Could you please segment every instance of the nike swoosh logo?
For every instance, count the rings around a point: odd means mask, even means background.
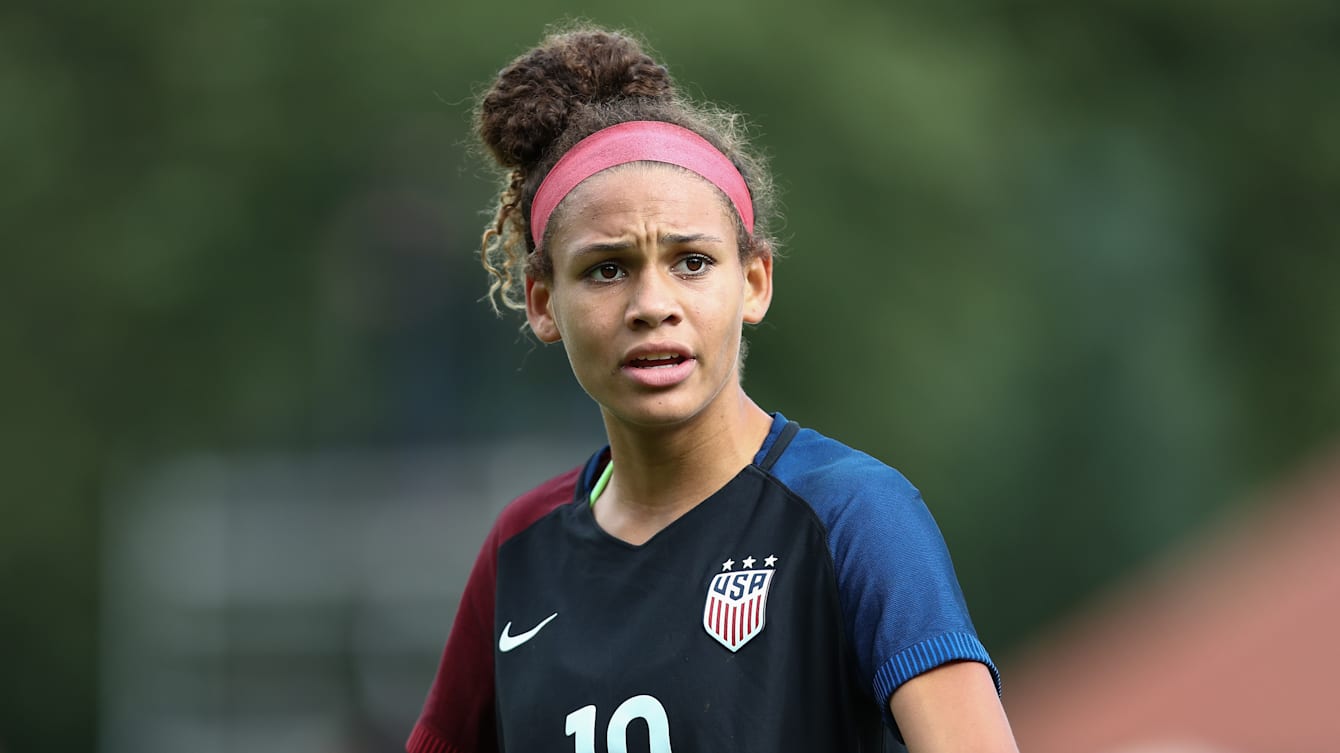
[[[549,623],[558,616],[557,612],[545,619],[532,629],[528,631],[514,636],[509,634],[512,623],[508,622],[504,627],[499,639],[498,647],[501,652],[508,652],[527,642]]]

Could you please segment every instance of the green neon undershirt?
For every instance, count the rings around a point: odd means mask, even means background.
[[[605,489],[612,475],[613,467],[612,459],[605,467],[601,475],[592,489],[589,496],[589,503],[592,508]]]

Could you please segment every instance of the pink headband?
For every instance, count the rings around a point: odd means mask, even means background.
[[[636,161],[651,161],[672,164],[691,170],[716,186],[728,197],[739,215],[747,232],[752,234],[754,222],[752,201],[744,178],[730,160],[706,140],[692,131],[673,124],[656,121],[629,121],[603,129],[581,140],[565,154],[543,180],[532,203],[531,216],[532,239],[538,249],[550,217],[560,201],[582,181],[607,168]]]

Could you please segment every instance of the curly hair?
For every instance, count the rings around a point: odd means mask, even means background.
[[[480,139],[504,175],[497,211],[481,238],[481,261],[490,278],[488,298],[495,311],[525,309],[524,278],[550,279],[553,265],[541,242],[538,252],[530,233],[530,206],[543,179],[567,150],[592,133],[619,123],[637,120],[664,121],[695,131],[730,159],[743,176],[754,204],[755,226],[751,235],[735,217],[741,257],[770,252],[777,244],[768,231],[775,220],[776,204],[771,176],[763,159],[748,147],[743,116],[711,105],[694,103],[678,92],[666,67],[645,53],[642,43],[626,32],[582,26],[549,34],[536,46],[511,62],[478,101],[474,115]],[[550,222],[546,238],[556,223]]]

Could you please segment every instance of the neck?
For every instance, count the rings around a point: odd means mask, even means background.
[[[689,421],[669,427],[631,427],[606,414],[605,422],[615,466],[613,476],[595,508],[597,522],[610,534],[639,545],[726,484],[752,461],[772,425],[771,418],[738,387],[735,399],[720,400]]]

